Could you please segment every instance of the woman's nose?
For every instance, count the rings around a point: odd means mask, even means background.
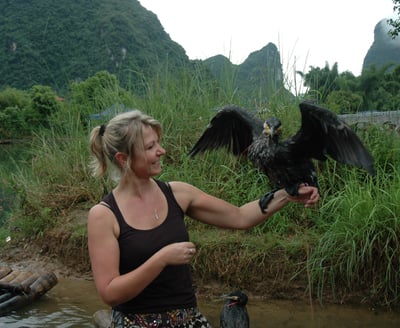
[[[157,154],[160,156],[165,154],[166,152],[164,148],[160,146],[159,147],[157,151]]]

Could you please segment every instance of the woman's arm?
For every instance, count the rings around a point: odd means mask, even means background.
[[[202,222],[224,228],[247,229],[256,225],[262,222],[281,209],[290,202],[298,202],[302,203],[307,207],[313,206],[318,201],[319,197],[318,189],[310,186],[301,186],[299,189],[299,196],[294,197],[290,196],[283,188],[275,192],[264,213],[261,210],[258,199],[238,207],[208,194],[189,184],[181,182],[171,182],[171,187],[178,202],[187,215]]]

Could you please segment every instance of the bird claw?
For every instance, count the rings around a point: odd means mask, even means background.
[[[299,195],[298,190],[300,186],[300,184],[296,184],[291,186],[285,187],[286,192],[291,196],[297,196]]]

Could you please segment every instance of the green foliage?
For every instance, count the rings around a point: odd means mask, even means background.
[[[115,75],[109,73],[105,71],[101,71],[86,80],[79,83],[75,82],[71,82],[71,97],[72,109],[71,114],[77,115],[83,124],[87,125],[90,114],[100,113],[114,105],[122,104],[123,105],[129,105],[130,99],[128,92],[121,87]]]
[[[20,138],[21,136],[26,135],[28,128],[27,123],[26,125],[24,111],[17,107],[8,107],[0,111],[0,137],[4,139]]]
[[[340,114],[349,113],[354,113],[359,111],[372,110],[380,111],[397,110],[400,106],[400,65],[390,70],[391,64],[384,65],[378,69],[374,64],[363,71],[360,77],[355,77],[349,72],[345,72],[338,75],[337,70],[337,64],[335,64],[331,70],[327,63],[324,69],[311,67],[310,71],[306,74],[298,72],[304,78],[304,85],[309,88],[305,96],[325,104],[335,112]]]
[[[375,180],[380,181],[378,185],[370,179],[360,183],[349,183],[344,186],[344,190],[339,192],[329,200],[325,201],[320,213],[327,216],[325,231],[315,246],[311,259],[314,284],[321,296],[327,287],[337,294],[362,290],[367,291],[368,296],[372,299],[377,300],[383,296],[387,304],[397,303],[399,295],[399,267],[400,245],[398,239],[400,231],[400,193],[398,188],[399,180],[399,174],[394,175],[394,180],[386,177],[385,173],[379,170]]]
[[[35,85],[31,89],[29,93],[11,88],[7,88],[0,93],[0,108],[0,139],[23,139],[43,127],[49,127],[49,117],[61,109],[61,104],[55,92],[49,86]]]
[[[25,120],[25,111],[29,108],[30,102],[29,93],[13,88],[6,88],[2,91],[0,91],[0,138],[5,139],[9,139],[13,138],[20,137],[26,134],[28,127]]]
[[[330,92],[326,99],[326,105],[329,109],[337,114],[355,113],[361,111],[362,102],[363,100],[361,96],[357,94],[350,91],[340,90]]]
[[[86,1],[69,1],[33,0],[28,2],[14,1],[1,1],[0,6],[0,37],[3,45],[0,51],[0,75],[2,79],[0,87],[10,86],[27,90],[36,84],[49,85],[62,95],[67,89],[70,81],[82,81],[99,71],[106,70],[116,75],[125,87],[129,85],[133,87],[144,76],[155,74],[159,68],[167,63],[172,71],[177,65],[182,66],[187,65],[189,61],[183,48],[171,40],[154,14],[144,9],[138,1],[112,0]]]
[[[20,109],[23,109],[29,106],[29,95],[27,92],[13,88],[8,87],[1,91],[0,92],[0,112],[5,109],[11,107],[16,107]]]
[[[337,81],[338,73],[338,64],[336,63],[330,68],[328,63],[326,63],[324,68],[315,67],[311,66],[309,72],[305,74],[301,72],[298,72],[304,81],[304,86],[309,87],[308,96],[314,99],[321,103],[324,103],[329,93],[333,91],[338,89]]]
[[[193,70],[179,70],[172,76],[168,70],[161,71],[155,79],[144,81],[144,95],[131,94],[120,86],[118,80],[112,74],[100,72],[88,80],[73,84],[70,95],[58,110],[50,112],[47,117],[49,126],[38,130],[22,159],[7,167],[4,184],[16,194],[16,207],[0,234],[10,235],[13,240],[22,234],[25,239],[45,236],[50,230],[65,227],[73,210],[80,209],[86,211],[113,187],[111,181],[93,179],[89,173],[88,126],[84,126],[78,114],[81,110],[84,115],[103,110],[115,103],[142,109],[162,122],[164,133],[162,141],[168,153],[163,160],[164,168],[160,179],[186,181],[209,193],[238,205],[260,197],[271,188],[266,178],[245,161],[241,161],[222,150],[205,154],[194,159],[188,158],[187,153],[202,132],[217,108],[235,97],[228,88],[215,90],[215,84],[208,79],[207,71],[195,66],[196,76],[192,75]],[[254,252],[256,264],[264,266],[265,250],[253,251],[257,241],[263,240],[262,247],[267,246],[269,255],[279,254],[283,256],[274,270],[290,270],[291,277],[303,277],[308,266],[312,276],[310,288],[322,298],[327,289],[337,294],[349,293],[371,286],[371,297],[384,296],[379,302],[394,303],[398,293],[398,274],[395,270],[400,253],[400,249],[394,237],[400,233],[398,223],[399,214],[400,166],[400,140],[394,132],[372,126],[357,132],[373,154],[377,170],[376,178],[366,176],[365,172],[330,161],[318,165],[322,197],[320,207],[305,211],[300,205],[291,204],[259,226],[242,234],[246,236],[241,244],[233,242],[230,256],[240,258]],[[300,115],[297,104],[290,99],[273,99],[269,100],[267,114],[279,115],[287,128],[286,134],[291,134],[298,129]],[[214,236],[215,229],[186,218],[189,228],[197,243],[214,246],[217,240],[207,241],[207,236]],[[67,224],[71,241],[78,249],[85,249],[85,228],[81,225]],[[211,274],[205,262],[197,271]],[[241,278],[240,272],[236,271],[228,280]],[[343,91],[342,97],[352,99],[352,95]],[[248,265],[248,261],[242,260],[241,267]],[[375,260],[376,256],[384,257],[382,261]],[[296,263],[284,264],[295,259]],[[225,244],[216,247],[222,249]]]
[[[395,18],[388,19],[388,23],[392,26],[392,28],[389,32],[393,38],[397,37],[399,35],[400,31],[400,0],[392,0],[393,4],[394,4],[393,8],[393,12],[397,15],[397,18],[393,19]]]
[[[24,216],[19,217],[12,222],[13,230],[16,230],[18,235],[19,234],[22,236],[27,236],[30,238],[34,238],[43,237],[45,232],[53,228],[55,223],[52,214],[51,209],[47,208],[41,208],[39,212],[33,216]]]
[[[59,104],[56,99],[56,95],[54,91],[48,86],[35,85],[31,89],[31,107],[33,111],[37,112],[39,117],[44,120],[49,116],[55,111],[56,111],[59,106]]]
[[[277,49],[270,45],[253,54],[241,65],[232,65],[228,59],[218,56],[206,61],[189,61],[183,49],[168,37],[154,14],[143,9],[138,2],[117,0],[53,2],[47,0],[7,1],[0,3],[0,33],[4,46],[0,52],[2,84],[0,94],[0,138],[22,138],[30,135],[32,142],[21,153],[1,154],[0,170],[1,188],[13,194],[13,207],[1,212],[0,247],[6,238],[44,238],[54,229],[66,228],[74,245],[86,251],[86,226],[69,223],[69,214],[76,209],[86,210],[114,186],[107,180],[94,180],[89,173],[88,131],[95,125],[107,121],[110,117],[88,120],[92,115],[117,106],[116,111],[128,108],[138,108],[161,120],[164,131],[163,144],[167,150],[161,179],[187,181],[209,193],[238,205],[258,198],[271,188],[266,178],[246,162],[240,161],[222,150],[191,159],[186,154],[220,106],[232,103],[259,110],[261,115],[274,114],[282,118],[288,135],[298,130],[299,114],[297,101],[283,89],[282,67]],[[212,275],[211,265],[218,263],[232,274],[220,273],[230,284],[251,277],[248,269],[281,272],[288,269],[293,277],[303,276],[308,267],[311,273],[310,288],[322,299],[327,289],[341,297],[360,290],[367,290],[369,297],[378,303],[395,304],[399,299],[399,270],[400,246],[398,241],[400,209],[399,137],[379,126],[357,131],[374,156],[377,172],[376,178],[367,177],[364,172],[330,161],[318,165],[322,197],[320,207],[307,211],[293,203],[262,224],[244,233],[225,232],[227,241],[219,238],[217,230],[186,218],[193,240],[198,244],[209,248],[210,254],[203,263],[195,263],[196,271]],[[400,108],[400,66],[371,67],[358,77],[349,72],[339,74],[337,62],[330,68],[327,62],[324,68],[311,67],[308,73],[299,72],[308,90],[304,97],[316,99],[337,113],[349,113],[364,110],[392,110]],[[229,257],[210,259],[215,249],[223,251],[228,247]],[[274,254],[281,255],[278,266],[266,264]],[[63,103],[56,95],[60,92],[67,95]]]
[[[31,88],[31,105],[27,117],[27,123],[33,126],[42,125],[40,126],[48,127],[48,120],[50,116],[54,113],[59,110],[60,104],[57,100],[56,93],[48,86],[36,85]]]
[[[7,88],[0,93],[0,122],[0,139],[24,139],[40,129],[44,127],[49,127],[49,120],[51,116],[56,114],[62,108],[61,100],[49,86],[38,85],[34,85],[29,92],[22,91],[11,88]]]

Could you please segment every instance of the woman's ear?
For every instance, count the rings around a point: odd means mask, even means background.
[[[119,166],[123,168],[124,167],[126,166],[127,162],[127,154],[121,152],[117,152],[115,155],[115,159],[119,165]]]

